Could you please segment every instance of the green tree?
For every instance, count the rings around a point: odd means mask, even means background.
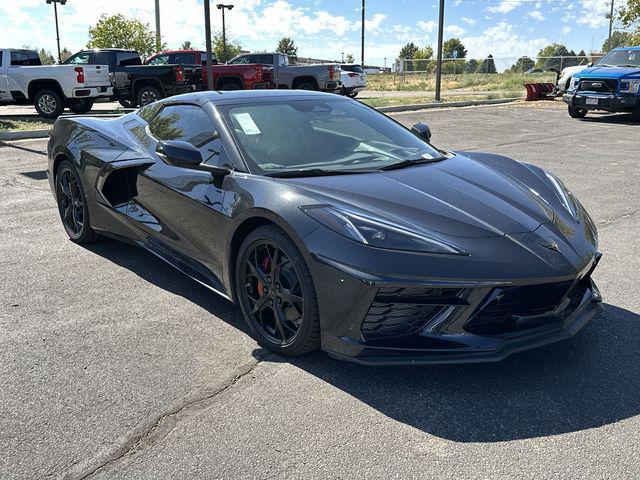
[[[627,0],[626,5],[619,10],[619,18],[622,24],[625,28],[629,28],[633,30],[628,39],[627,46],[631,46],[640,45],[640,0]]]
[[[401,49],[399,53],[399,59],[401,62],[405,60],[412,60],[417,52],[420,50],[413,42],[411,42],[404,45]],[[404,64],[404,68],[408,71],[414,71],[413,62],[408,61]]]
[[[51,52],[46,50],[42,48],[38,50],[38,54],[43,65],[50,65],[55,64],[56,61],[53,56]]]
[[[613,31],[611,37],[611,49],[630,45],[632,35],[630,32],[618,31]],[[608,45],[608,38],[603,43],[601,51],[606,52],[609,50]]]
[[[148,57],[156,51],[156,45],[155,32],[150,29],[148,24],[145,24],[136,19],[130,19],[120,14],[110,16],[102,15],[97,24],[89,29],[89,40],[87,44],[87,48],[119,48],[136,50],[143,57]],[[162,44],[161,49],[167,48],[165,44]]]
[[[566,66],[570,66],[571,62],[567,63],[567,59],[562,59],[559,57],[566,57],[572,55],[564,44],[553,43],[548,45],[539,51],[538,54],[535,68],[546,69],[554,68],[555,69],[560,70]]]
[[[223,63],[242,53],[242,46],[234,39],[229,37],[229,35],[226,36],[226,50],[223,40],[222,32],[215,32],[212,37],[212,48],[218,62]]]
[[[475,59],[471,59],[467,62],[466,66],[465,71],[467,73],[477,73],[479,65],[479,62]]]
[[[433,49],[430,45],[426,45],[426,46],[417,50],[414,54],[413,58],[414,62],[412,62],[415,71],[423,71],[432,72],[435,67],[433,60],[432,62],[433,54]]]
[[[180,48],[182,50],[192,50],[194,49],[192,44],[189,40],[183,42]]]
[[[535,63],[534,60],[526,56],[522,56],[510,67],[509,72],[512,73],[523,73],[530,69],[534,68]]]
[[[460,58],[458,59],[466,58],[467,51],[461,41],[457,38],[451,38],[444,42],[443,47],[443,57],[446,58]],[[456,52],[456,54],[453,53]]]
[[[279,41],[276,50],[277,52],[285,54],[289,56],[290,60],[295,61],[297,57],[297,53],[298,49],[293,40],[289,37],[282,37]]]
[[[349,53],[348,53],[345,58],[345,63],[355,63],[355,59],[353,54]]]
[[[496,70],[495,62],[493,56],[489,53],[488,57],[481,62],[478,68],[478,73],[482,73],[493,74],[497,73],[497,68]]]
[[[68,48],[64,47],[61,51],[60,56],[61,54],[61,59],[59,59],[63,62],[69,58],[71,57],[72,53]]]

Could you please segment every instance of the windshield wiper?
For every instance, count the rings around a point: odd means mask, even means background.
[[[317,168],[312,168],[314,169],[286,170],[264,174],[264,176],[276,178],[287,178],[306,177],[321,176],[342,175],[366,173],[370,173],[378,170],[367,170],[363,169],[357,170],[328,170]]]
[[[386,171],[400,169],[411,166],[427,163],[431,163],[441,161],[446,159],[449,157],[443,156],[439,157],[431,158],[427,159],[423,158],[413,159],[409,159],[396,163],[382,167],[378,170]]]

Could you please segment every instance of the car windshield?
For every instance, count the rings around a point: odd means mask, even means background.
[[[611,51],[601,58],[596,64],[596,66],[634,67],[640,68],[640,50],[614,50],[616,51]]]
[[[219,106],[219,110],[226,122],[252,172],[265,175],[308,170],[332,172],[347,171],[351,172],[376,170],[410,160],[417,162],[442,159],[443,154],[413,133],[382,114],[356,102],[339,99],[290,100],[253,104]]]

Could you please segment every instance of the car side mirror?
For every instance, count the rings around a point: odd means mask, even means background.
[[[415,124],[411,127],[411,131],[429,143],[431,139],[431,132],[429,127],[426,123],[420,122]]]
[[[589,62],[587,65],[587,67],[593,67],[594,63],[595,62]]]
[[[232,172],[230,168],[213,165],[204,164],[201,153],[197,148],[188,142],[172,140],[157,142],[156,151],[165,163],[173,166],[198,170],[208,171],[215,175],[227,175]]]

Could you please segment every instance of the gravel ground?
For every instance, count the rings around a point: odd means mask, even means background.
[[[572,340],[513,356],[498,364],[409,368],[369,368],[335,361],[320,353],[293,360],[266,353],[246,333],[238,309],[139,249],[108,240],[85,249],[66,240],[44,175],[46,143],[42,140],[0,144],[0,479],[55,478],[457,478],[640,478],[640,429],[640,259],[640,217],[638,151],[639,126],[625,116],[590,115],[585,121],[572,120],[558,105],[537,104],[536,108],[517,106],[425,111],[394,115],[406,125],[425,119],[431,126],[434,142],[443,148],[493,151],[540,165],[557,173],[585,204],[599,226],[603,259],[594,276],[605,298],[606,311]]]

